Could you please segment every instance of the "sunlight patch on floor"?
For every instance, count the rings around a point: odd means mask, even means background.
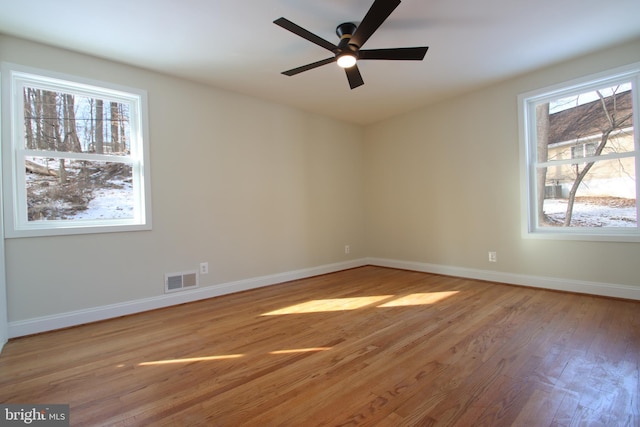
[[[327,351],[331,349],[331,347],[317,347],[313,348],[309,348],[293,349],[282,350],[272,351],[268,353],[274,355],[287,354],[301,353],[314,352]]]
[[[143,362],[139,363],[138,366],[152,366],[172,364],[189,363],[193,362],[212,361],[226,360],[231,359],[235,359],[240,358],[244,356],[243,354],[233,354],[229,355],[209,356],[200,357],[173,359],[161,360],[157,361]]]
[[[198,362],[215,361],[234,359],[240,358],[246,356],[243,354],[232,354],[228,355],[209,356],[162,360],[138,363],[138,366],[153,366],[174,364]],[[316,352],[327,351],[331,349],[331,347],[314,347],[310,348],[287,349],[271,351],[267,354],[275,355]],[[120,365],[117,367],[122,367],[125,365]]]
[[[266,313],[262,316],[344,311],[357,309],[369,306],[380,308],[387,308],[435,304],[458,293],[458,291],[415,293],[398,297],[394,295],[381,295],[361,297],[341,298],[312,300]],[[225,355],[195,357],[152,361],[139,363],[138,366],[152,366],[199,362],[218,361],[242,358],[245,354],[231,354]],[[311,347],[309,348],[285,349],[267,352],[271,355],[279,355],[328,351],[332,347]]]
[[[276,315],[309,313],[326,312],[353,310],[361,308],[393,297],[393,295],[382,295],[380,296],[373,296],[361,297],[328,299],[314,300],[305,302],[263,314],[265,316]]]
[[[394,295],[382,295],[362,297],[342,298],[313,300],[294,305],[273,311],[265,313],[262,315],[264,316],[328,312],[355,310],[364,307],[376,304],[384,300],[391,300],[376,306],[382,308],[424,305],[437,303],[458,293],[458,291],[416,293],[396,298]]]
[[[399,307],[404,306],[427,305],[434,304],[458,293],[458,291],[449,291],[447,292],[415,293],[398,298],[380,305],[379,307]]]

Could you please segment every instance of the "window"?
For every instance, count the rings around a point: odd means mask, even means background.
[[[636,172],[640,167],[639,139],[634,126],[638,123],[640,68],[640,63],[607,73],[522,95],[518,97],[521,134],[521,160],[523,191],[523,210],[526,214],[525,231],[526,236],[601,240],[640,241],[638,194],[640,190]]]
[[[597,147],[597,143],[586,143],[584,144],[579,144],[572,147],[572,159],[579,158],[591,157],[595,155]]]
[[[7,237],[18,237],[151,229],[148,151],[146,139],[146,92],[137,90],[29,69],[10,64],[2,64],[3,168],[5,187],[5,230]]]

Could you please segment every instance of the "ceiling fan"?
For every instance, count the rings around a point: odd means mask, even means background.
[[[336,33],[341,41],[336,45],[314,34],[283,17],[276,19],[275,24],[309,41],[334,53],[332,57],[282,72],[283,75],[291,76],[334,62],[344,69],[351,89],[357,88],[365,83],[356,64],[357,60],[422,60],[429,47],[412,47],[362,50],[362,47],[371,36],[396,8],[402,0],[374,0],[374,2],[358,27],[352,22],[341,23],[336,29]]]

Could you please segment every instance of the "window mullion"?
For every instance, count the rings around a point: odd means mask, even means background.
[[[578,157],[570,159],[556,160],[545,162],[540,162],[536,164],[537,168],[549,167],[565,165],[578,164],[588,163],[601,161],[618,159],[632,157],[636,156],[634,152],[628,152],[624,153],[612,153],[598,156],[582,157]]]
[[[39,157],[62,158],[74,160],[96,161],[100,161],[118,163],[128,163],[130,164],[135,163],[135,159],[130,156],[117,156],[105,154],[86,153],[82,153],[62,151],[27,150],[22,150],[24,157]]]

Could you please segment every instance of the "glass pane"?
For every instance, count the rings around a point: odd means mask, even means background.
[[[627,158],[572,165],[563,165],[546,168],[544,195],[542,211],[538,213],[540,226],[603,227],[637,227],[635,158]],[[572,201],[572,190],[576,188],[573,205],[569,212],[570,224],[566,224],[567,214]],[[540,169],[539,173],[544,173],[544,169]]]
[[[634,151],[632,85],[628,83],[586,92],[573,96],[560,99],[536,106],[536,121],[538,161],[543,162],[558,160],[563,160],[616,153],[625,153]]]
[[[25,148],[31,150],[42,150],[68,152],[128,155],[130,151],[130,108],[128,104],[115,102],[86,96],[80,96],[69,93],[49,91],[32,87],[23,87],[25,125],[24,134]]]
[[[31,157],[25,160],[26,176],[27,208],[28,221],[103,219],[121,219],[134,217],[134,208],[132,182],[132,167],[127,164],[111,162],[96,162],[38,157]]]

